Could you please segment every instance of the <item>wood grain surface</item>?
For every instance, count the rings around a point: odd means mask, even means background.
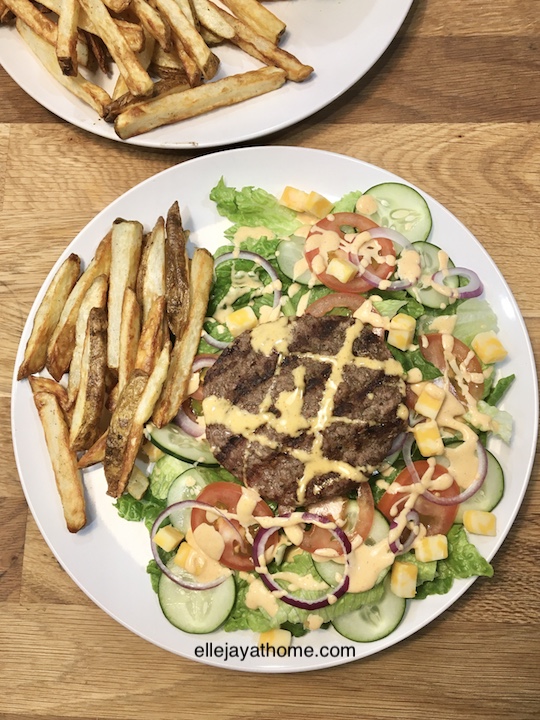
[[[93,604],[60,567],[45,543],[27,507],[16,471],[10,436],[10,390],[14,358],[27,313],[40,286],[62,250],[95,214],[131,187],[159,171],[193,157],[196,153],[146,150],[104,140],[64,123],[31,99],[0,68],[0,423],[2,427],[0,477],[0,718],[155,718],[292,719],[361,718],[367,720],[406,718],[529,720],[540,718],[540,465],[536,463],[526,497],[510,534],[494,560],[495,577],[479,580],[452,608],[413,637],[377,655],[333,669],[301,674],[262,676],[209,667],[169,654],[130,633]],[[540,148],[539,0],[417,0],[395,41],[374,68],[344,96],[313,117],[265,141],[269,143],[319,148],[351,155],[401,175],[437,198],[469,227],[498,264],[521,307],[537,357],[540,350]]]

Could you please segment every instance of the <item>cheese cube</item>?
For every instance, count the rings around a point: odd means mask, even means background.
[[[309,198],[309,194],[296,188],[290,186],[286,186],[283,191],[282,195],[279,202],[289,208],[298,212],[303,212],[308,210]]]
[[[245,331],[253,328],[258,324],[258,320],[253,310],[249,305],[231,313],[226,319],[226,324],[231,334],[235,337]]]
[[[420,423],[414,427],[413,432],[420,453],[425,457],[430,457],[444,454],[444,446],[438,425],[435,420],[428,420],[428,421]]]
[[[496,516],[491,512],[476,510],[466,510],[463,514],[463,524],[466,530],[474,534],[490,536],[496,536]]]
[[[283,629],[273,629],[268,631],[261,633],[259,637],[258,646],[267,646],[275,648],[279,648],[281,647],[288,648],[291,643],[292,636],[291,632]]]
[[[358,268],[352,263],[346,259],[342,258],[333,258],[328,265],[326,272],[345,284],[351,280],[358,272]]]
[[[416,326],[416,320],[410,316],[402,313],[399,313],[391,319],[389,327],[390,327],[387,339],[387,342],[397,348],[404,351],[408,349],[412,342]]]
[[[307,200],[307,204],[305,209],[320,219],[327,216],[331,211],[333,207],[333,203],[315,191],[311,191]]]
[[[503,360],[507,355],[507,351],[493,331],[478,333],[471,343],[471,347],[483,363],[490,364]]]
[[[418,567],[411,563],[395,561],[392,567],[390,588],[393,593],[399,597],[404,598],[411,598],[415,597],[418,572]]]
[[[414,544],[416,558],[420,561],[427,562],[444,559],[448,557],[448,544],[446,535],[438,534],[439,535],[426,536]]]
[[[154,542],[165,551],[169,552],[176,548],[184,538],[183,534],[178,529],[171,525],[167,525],[159,529],[154,538]]]
[[[427,383],[423,389],[415,405],[414,410],[419,413],[433,420],[435,420],[444,401],[446,393],[444,389],[435,385],[432,383]]]
[[[183,542],[180,546],[174,558],[174,563],[196,576],[202,572],[205,563],[203,558],[186,542]]]

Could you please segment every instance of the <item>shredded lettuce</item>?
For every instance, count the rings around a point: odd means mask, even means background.
[[[249,186],[239,190],[227,186],[222,177],[217,185],[211,190],[210,197],[216,204],[219,214],[228,218],[231,222],[246,226],[264,226],[269,228],[278,236],[289,236],[303,224],[297,219],[295,212],[280,204],[275,197],[262,189]]]
[[[483,332],[491,331],[498,332],[498,328],[497,317],[486,300],[474,298],[462,302],[458,307],[456,313],[456,323],[453,335],[469,346],[476,335]]]

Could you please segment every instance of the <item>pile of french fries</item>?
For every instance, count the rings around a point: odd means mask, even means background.
[[[4,0],[0,0],[0,23],[14,23],[22,38],[52,76],[75,95],[96,110],[100,117],[113,123],[118,137],[128,139],[164,125],[200,115],[220,107],[229,106],[279,88],[288,80],[301,83],[314,69],[278,46],[286,25],[258,0],[176,0]],[[233,44],[263,64],[261,68],[215,79],[221,61],[212,48],[226,43]],[[91,80],[91,69],[97,66],[108,75],[112,60],[120,72],[111,97],[99,84]]]
[[[144,429],[149,419],[159,428],[172,420],[187,397],[193,359],[197,353],[213,278],[214,259],[206,249],[197,248],[191,260],[187,253],[187,234],[183,227],[178,203],[173,203],[165,221],[161,216],[150,233],[145,234],[141,222],[118,219],[100,243],[91,261],[81,273],[81,259],[73,253],[61,265],[47,289],[37,312],[18,372],[18,381],[28,378],[42,425],[68,530],[77,533],[86,523],[82,469],[102,462],[109,495],[119,498],[138,471],[135,462],[145,446]]]

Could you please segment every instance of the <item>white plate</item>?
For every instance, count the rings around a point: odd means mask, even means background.
[[[32,513],[47,543],[69,575],[93,601],[127,628],[160,647],[182,656],[225,667],[262,672],[298,671],[331,666],[350,661],[352,657],[320,657],[321,647],[354,647],[355,659],[374,654],[416,632],[444,611],[471,585],[472,581],[457,581],[449,594],[411,603],[401,626],[386,639],[365,645],[351,643],[331,630],[314,632],[295,642],[295,646],[313,647],[313,658],[263,659],[247,660],[197,656],[197,647],[247,647],[256,640],[251,633],[218,633],[193,637],[173,628],[163,616],[144,569],[151,556],[147,530],[139,523],[129,523],[119,518],[108,496],[101,468],[85,474],[89,514],[89,525],[75,536],[66,531],[43,436],[28,382],[13,381],[12,419],[15,453],[22,484]],[[231,150],[209,155],[177,165],[135,187],[110,205],[85,227],[61,256],[38,294],[23,333],[15,366],[20,364],[34,315],[53,274],[69,253],[75,252],[88,260],[116,217],[137,219],[150,229],[159,214],[164,214],[174,201],[179,200],[185,226],[192,231],[191,242],[213,250],[223,242],[221,231],[230,224],[218,216],[208,194],[222,175],[231,186],[258,185],[278,194],[287,183],[306,190],[314,189],[334,200],[352,189],[364,190],[377,183],[402,180],[384,170],[345,156],[310,149],[281,147],[262,147]],[[450,249],[454,262],[477,270],[486,286],[486,294],[499,319],[501,336],[510,353],[502,371],[518,376],[502,406],[513,414],[516,426],[511,447],[495,441],[492,446],[505,471],[507,491],[496,511],[499,532],[495,538],[479,538],[475,541],[484,555],[491,559],[507,535],[523,498],[532,466],[538,423],[537,382],[533,357],[527,332],[514,298],[496,266],[481,245],[461,223],[442,206],[424,193],[433,215],[433,243]]]
[[[279,90],[229,108],[223,108],[197,118],[154,130],[126,142],[144,147],[183,148],[223,146],[261,137],[290,126],[320,110],[342,94],[370,69],[392,41],[412,4],[411,0],[279,0],[270,4],[273,11],[287,24],[288,31],[280,46],[315,68],[315,74],[302,84],[288,82]],[[121,142],[111,125],[100,119],[90,107],[73,96],[51,77],[23,42],[14,28],[2,27],[0,31],[0,63],[21,88],[47,109],[67,121],[94,134]],[[218,47],[216,51],[222,62],[217,78],[257,68],[261,65],[235,47]],[[111,78],[96,74],[96,81],[110,91],[114,86],[115,76]]]

